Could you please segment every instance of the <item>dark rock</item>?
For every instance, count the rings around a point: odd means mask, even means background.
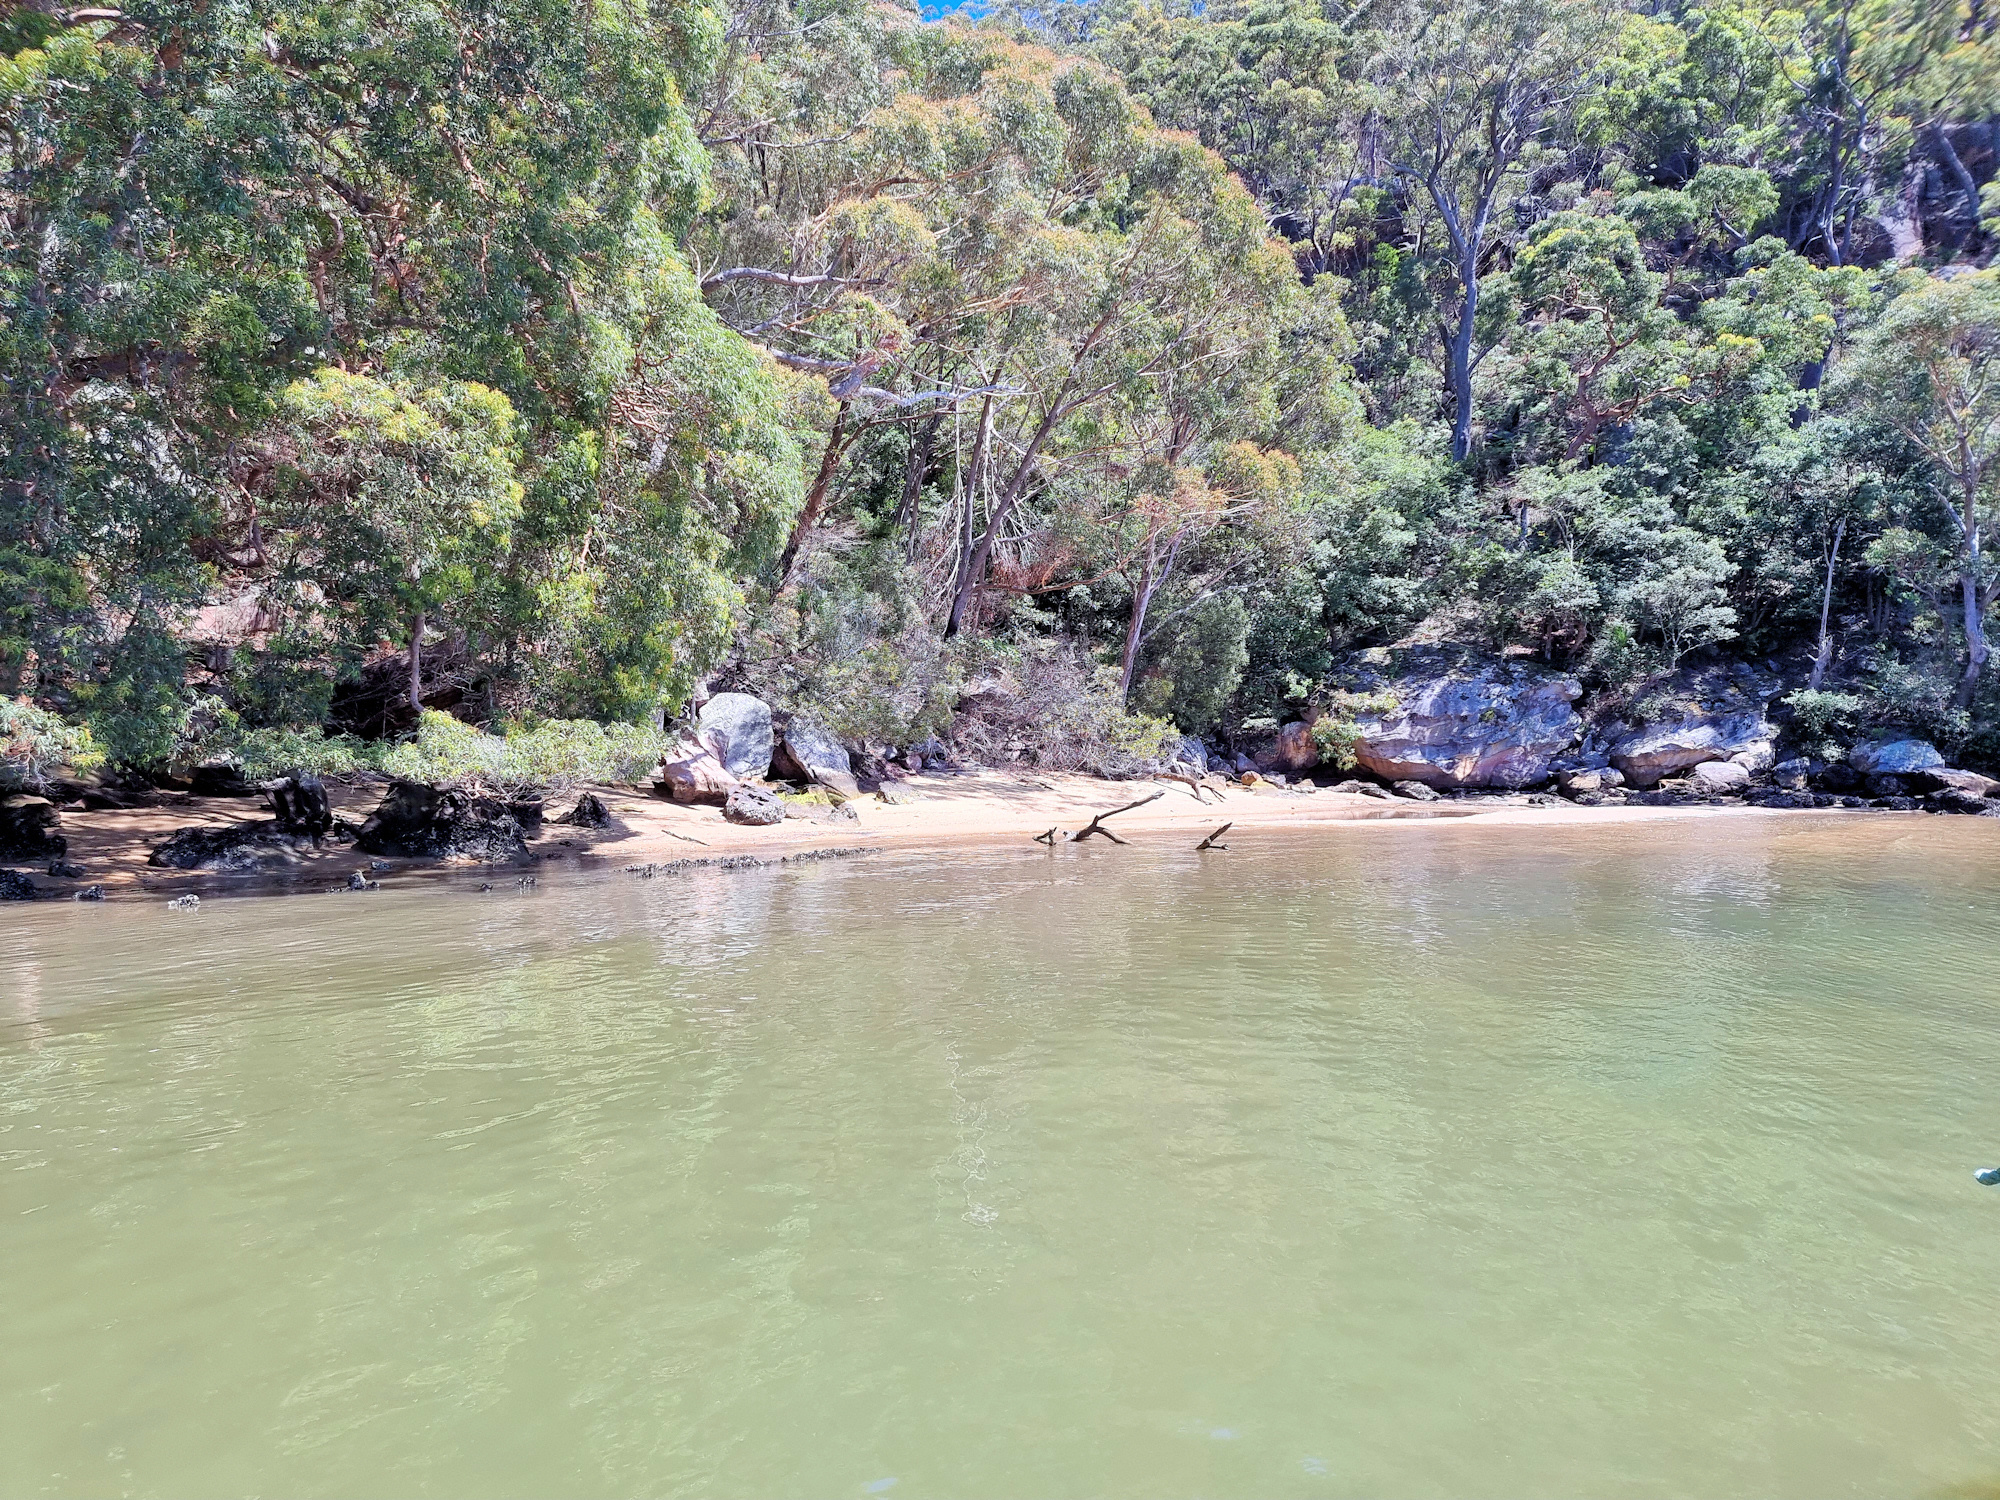
[[[850,753],[838,738],[815,721],[805,716],[793,716],[776,742],[770,764],[771,775],[786,780],[809,784],[816,782],[822,774],[851,775]]]
[[[311,773],[292,771],[264,786],[269,793],[278,829],[288,835],[318,837],[330,831],[334,821],[326,791],[319,777]]]
[[[1378,799],[1390,799],[1394,795],[1381,785],[1364,782],[1357,779],[1350,779],[1334,785],[1330,790],[1336,793],[1360,795]]]
[[[1811,792],[1804,790],[1793,790],[1787,786],[1752,786],[1744,796],[1744,801],[1754,808],[1811,808],[1818,805]]]
[[[193,893],[169,899],[166,905],[168,910],[175,912],[185,912],[198,910],[201,898]]]
[[[739,785],[728,794],[723,807],[723,815],[726,821],[749,826],[769,826],[783,822],[785,817],[785,805],[779,796],[766,788],[746,783]]]
[[[52,878],[73,879],[81,879],[87,873],[82,866],[63,860],[58,859],[51,862],[47,872]]]
[[[1869,804],[1877,809],[1899,811],[1920,811],[1923,804],[1917,799],[1909,796],[1895,795],[1874,798]]]
[[[1873,773],[1863,777],[1863,788],[1871,796],[1877,798],[1908,796],[1910,791],[1909,784],[1899,775]]]
[[[1439,800],[1438,792],[1421,781],[1406,780],[1393,784],[1392,791],[1397,795],[1404,798],[1420,801],[1432,801]]]
[[[1928,794],[1921,800],[1924,810],[1931,813],[1977,815],[1985,814],[1992,805],[1986,798],[1955,788],[1949,788]]]
[[[1950,790],[1966,793],[1978,798],[1992,798],[2000,793],[2000,782],[1976,772],[1949,768],[1933,768],[1909,773],[1904,778],[1911,790],[1920,793],[1932,793]]]
[[[1865,778],[1851,766],[1843,762],[1836,762],[1809,773],[1808,782],[1814,789],[1842,795],[1858,793],[1865,790]]]
[[[1200,739],[1191,735],[1181,737],[1168,747],[1168,757],[1170,764],[1177,764],[1191,768],[1193,774],[1200,776],[1206,774],[1210,767],[1208,751]]]
[[[365,891],[379,888],[379,882],[369,878],[359,870],[350,873],[346,883],[346,889],[350,891]]]
[[[67,851],[67,839],[59,832],[60,814],[48,798],[25,793],[17,793],[0,798],[0,858],[39,860],[60,859]]]
[[[261,789],[244,778],[238,765],[227,759],[205,760],[193,768],[190,778],[190,790],[194,796],[225,798],[252,797],[258,795]]]
[[[1852,795],[1842,795],[1836,799],[1841,807],[1849,809],[1863,808],[1867,806],[1866,800],[1860,796]]]
[[[697,733],[703,745],[729,775],[738,779],[764,777],[769,772],[775,743],[771,710],[763,701],[744,693],[722,693],[707,701],[698,714]]]
[[[544,820],[544,802],[540,798],[506,800],[504,806],[525,831],[539,830]]]
[[[74,894],[73,899],[81,902],[91,902],[102,901],[106,898],[102,884],[93,884],[77,890]]]
[[[1776,764],[1772,769],[1773,780],[1778,786],[1790,790],[1804,790],[1812,777],[1822,769],[1816,762],[1805,758],[1795,758]]]
[[[259,820],[222,827],[190,827],[176,830],[150,853],[148,864],[158,868],[244,873],[295,861],[301,852],[317,846],[310,836],[285,834],[274,820]]]
[[[421,783],[393,780],[380,805],[358,832],[355,842],[367,853],[399,857],[456,859],[480,862],[507,862],[527,858],[528,852],[520,822],[504,802],[454,789],[443,790]]]
[[[613,821],[610,811],[604,802],[594,794],[586,792],[580,795],[572,808],[554,821],[561,824],[595,830],[609,829]]]
[[[0,868],[0,901],[31,901],[37,898],[37,888],[31,878],[17,871]]]

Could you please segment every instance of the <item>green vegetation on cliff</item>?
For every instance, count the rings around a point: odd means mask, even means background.
[[[2000,463],[2000,16],[1976,4],[1379,0],[1373,4],[1016,4],[975,25],[852,0],[740,0],[740,4],[161,0],[116,11],[37,3],[0,16],[0,680],[23,744],[145,770],[217,751],[386,744],[417,731],[420,705],[495,731],[676,713],[703,680],[761,691],[858,737],[897,741],[944,729],[968,696],[1028,741],[1074,723],[1120,745],[1284,715],[1327,693],[1343,652],[1414,636],[1531,653],[1614,690],[1706,653],[1784,659],[1811,735],[1907,727],[1975,761],[2000,762],[2000,689],[1987,665]]]

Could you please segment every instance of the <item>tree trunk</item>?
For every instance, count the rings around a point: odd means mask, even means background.
[[[408,656],[409,666],[408,694],[411,706],[420,716],[423,708],[421,692],[421,642],[426,620],[425,611],[419,610],[414,615],[411,622],[411,633]]]
[[[942,422],[942,416],[935,416],[917,430],[906,474],[903,493],[893,525],[904,535],[904,549],[906,561],[913,560],[916,553],[919,527],[921,491],[932,470],[936,439]]]
[[[998,534],[1025,489],[1042,445],[1069,408],[1064,404],[1063,393],[1058,393],[1026,447],[962,571],[945,632],[947,638],[955,637],[961,628],[966,611],[983,578]]]
[[[1808,686],[1810,690],[1819,691],[1831,659],[1830,608],[1838,557],[1847,521],[1843,516],[1836,527],[1829,554],[1823,598],[1818,644]]]
[[[1946,134],[1943,124],[1934,121],[1929,129],[1939,162],[1949,171],[1965,202],[1965,216],[1975,243],[1980,234],[1981,224],[1979,190],[1974,180]]]
[[[1454,405],[1452,455],[1455,461],[1464,462],[1469,456],[1473,409],[1472,354],[1475,315],[1478,301],[1477,264],[1475,259],[1461,267],[1463,294],[1459,323],[1447,345],[1448,378]]]
[[[1122,708],[1128,699],[1143,636],[1145,620],[1157,583],[1151,561],[1142,571],[1134,593],[1128,629],[1121,660],[1121,672],[1119,688],[1120,704]]]
[[[1975,545],[1972,555],[1972,565],[1961,574],[1963,606],[1963,625],[1967,648],[1967,661],[1954,697],[1954,706],[1963,710],[1971,707],[1989,651],[1983,624],[1983,610],[1976,576],[1978,553]]]
[[[778,590],[782,590],[789,579],[803,541],[822,511],[841,457],[852,435],[845,430],[849,403],[843,400],[838,406],[834,423],[817,473],[779,560]]]

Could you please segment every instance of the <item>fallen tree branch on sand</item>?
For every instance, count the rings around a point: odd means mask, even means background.
[[[1089,825],[1069,837],[1071,842],[1081,842],[1094,834],[1105,837],[1115,844],[1127,843],[1102,825],[1105,819],[1150,803],[1165,795],[1163,788],[1147,797],[1095,815]]]
[[[1173,771],[1164,771],[1157,774],[1156,779],[1172,781],[1188,786],[1198,802],[1203,802],[1203,792],[1215,795],[1219,803],[1224,800],[1223,794],[1214,788],[1206,786],[1197,777]]]
[[[1219,842],[1220,839],[1234,823],[1225,823],[1201,841],[1196,847],[1196,853],[1214,849],[1227,852],[1228,846]]]

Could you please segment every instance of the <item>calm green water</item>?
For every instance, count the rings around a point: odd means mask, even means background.
[[[1297,835],[1240,834],[1226,856],[1137,847],[911,856],[696,878],[572,877],[480,896],[468,885],[207,903],[192,917],[151,905],[12,909],[0,948],[0,1492],[24,1495],[856,1496],[1872,1496],[2000,1493],[2000,1194],[1969,1175],[2000,1156],[2000,823],[1851,814],[1574,829],[1364,825]]]

